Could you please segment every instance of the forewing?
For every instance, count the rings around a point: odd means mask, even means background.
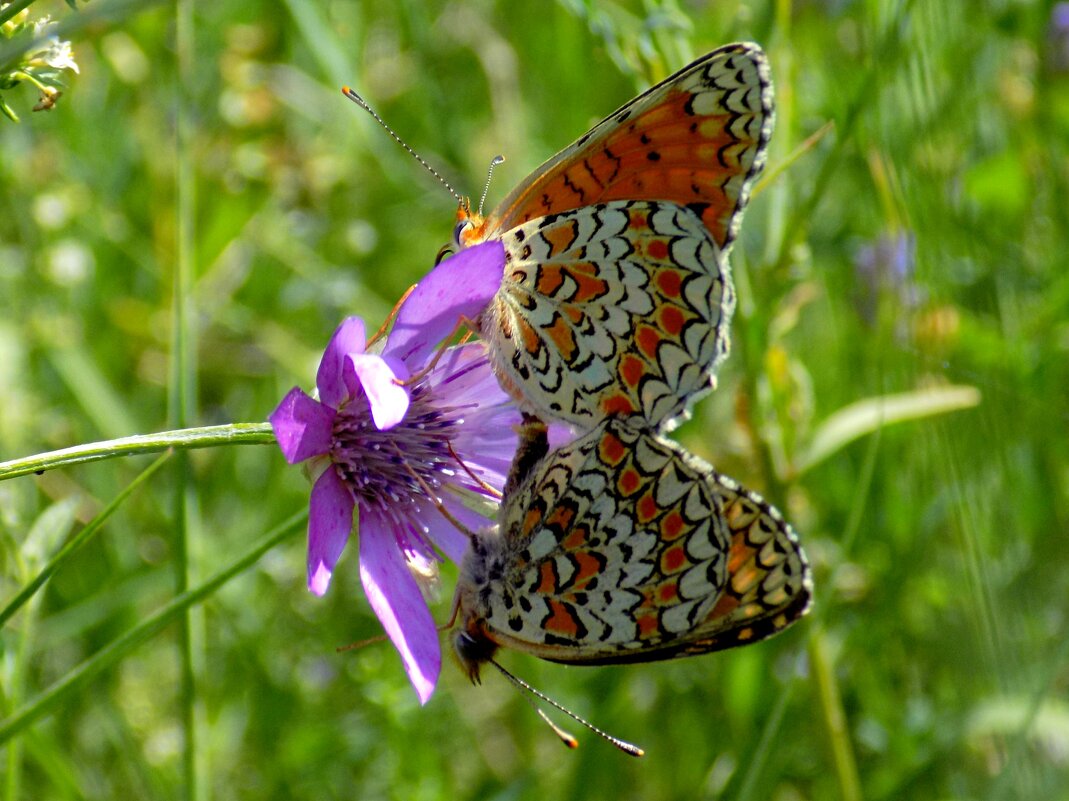
[[[626,104],[539,168],[491,213],[469,243],[497,235],[538,217],[617,199],[666,200],[693,208],[705,224],[720,248],[726,252],[737,233],[740,215],[747,202],[752,183],[764,165],[773,123],[773,91],[766,56],[757,44],[741,43],[715,49]]]
[[[505,234],[506,264],[501,287],[480,323],[499,375],[521,403],[540,416],[563,420],[586,429],[608,416],[638,417],[654,428],[681,414],[690,403],[713,385],[716,369],[729,350],[729,326],[736,299],[726,259],[697,216],[692,211],[671,203],[648,201],[618,201],[569,211],[525,223]]]

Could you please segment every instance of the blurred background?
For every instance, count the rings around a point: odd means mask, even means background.
[[[778,116],[769,166],[732,256],[741,301],[720,386],[674,436],[718,467],[774,500],[799,531],[816,572],[815,612],[782,636],[752,647],[670,663],[600,668],[562,667],[503,652],[505,666],[600,726],[648,750],[634,761],[580,730],[578,752],[567,752],[519,695],[495,674],[475,688],[447,660],[437,694],[421,709],[392,648],[381,644],[338,655],[334,648],[381,632],[360,589],[354,549],[346,553],[325,599],[306,592],[301,530],[195,607],[186,638],[174,624],[107,666],[32,725],[6,729],[0,765],[4,798],[717,799],[1069,799],[1069,269],[1069,4],[1020,0],[872,0],[453,2],[263,2],[67,4],[38,0],[28,13],[62,20],[80,71],[50,112],[31,112],[40,92],[25,83],[0,93],[22,122],[0,118],[0,461],[84,442],[173,428],[181,393],[188,425],[263,420],[294,383],[310,390],[319,354],[341,317],[358,313],[376,328],[404,289],[424,275],[452,231],[455,201],[338,89],[356,87],[403,138],[463,192],[479,195],[491,157],[505,154],[489,192],[490,207],[532,169],[635,94],[718,44],[757,40],[772,61]],[[190,587],[236,561],[261,535],[308,504],[308,482],[269,445],[202,450],[162,468],[0,633],[0,724],[174,597],[176,563],[187,557]],[[69,535],[100,511],[152,460],[146,455],[0,482],[0,586],[5,604]],[[189,266],[189,311],[176,347],[173,291],[178,265]],[[436,617],[446,619],[455,572],[447,567]],[[175,349],[185,352],[186,392],[174,392]]]

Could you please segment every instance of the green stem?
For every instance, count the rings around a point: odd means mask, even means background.
[[[165,453],[154,462],[129,484],[91,521],[64,545],[61,549],[44,567],[0,612],[0,628],[20,608],[28,601],[66,559],[78,551],[96,534],[111,515],[129,496],[137,488],[156,472],[170,457],[171,453]]]
[[[176,40],[176,138],[175,142],[176,240],[172,306],[171,370],[169,423],[178,429],[197,417],[197,356],[193,290],[195,267],[195,179],[192,150],[194,129],[192,88],[194,84],[195,32],[192,0],[177,0],[175,20]],[[202,630],[204,620],[188,609],[179,617],[177,638],[180,680],[179,698],[183,733],[182,770],[184,777],[184,798],[193,801],[200,797],[202,789],[198,780],[197,674],[198,638],[195,634]],[[184,452],[176,461],[174,548],[175,558],[173,563],[176,595],[185,594],[195,574],[195,559],[191,551],[191,529],[196,530],[197,489],[190,480],[189,457]]]
[[[0,10],[0,25],[9,21],[22,11],[32,5],[35,0],[16,0],[6,7]]]
[[[135,647],[163,630],[191,607],[205,600],[223,585],[255,563],[267,552],[300,528],[307,519],[307,511],[302,510],[271,531],[257,544],[229,567],[195,588],[176,597],[140,625],[123,635],[83,662],[34,699],[0,722],[0,744],[4,743],[46,714],[78,690],[89,680],[116,662]]]
[[[145,435],[138,435],[75,446],[0,463],[0,481],[71,465],[131,455],[160,452],[172,448],[178,450],[205,448],[227,445],[270,444],[276,441],[269,423],[235,423],[223,425],[187,428]]]
[[[836,776],[839,783],[839,798],[843,801],[861,801],[862,795],[859,776],[837,682],[834,675],[834,667],[828,652],[826,637],[822,627],[816,625],[811,628],[808,651],[826,729],[828,733]]]

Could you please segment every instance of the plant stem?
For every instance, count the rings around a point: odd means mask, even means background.
[[[138,435],[80,445],[21,458],[0,463],[0,481],[70,465],[144,453],[156,453],[172,448],[178,450],[203,448],[227,445],[273,444],[275,440],[270,423],[234,423],[223,425],[187,428],[144,435]]]

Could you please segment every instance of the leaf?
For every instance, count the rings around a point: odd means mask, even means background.
[[[977,406],[981,399],[981,392],[976,387],[954,385],[872,397],[849,405],[833,413],[817,426],[807,448],[797,459],[796,468],[798,474],[805,472],[851,442],[888,425],[913,420],[921,419]]]

